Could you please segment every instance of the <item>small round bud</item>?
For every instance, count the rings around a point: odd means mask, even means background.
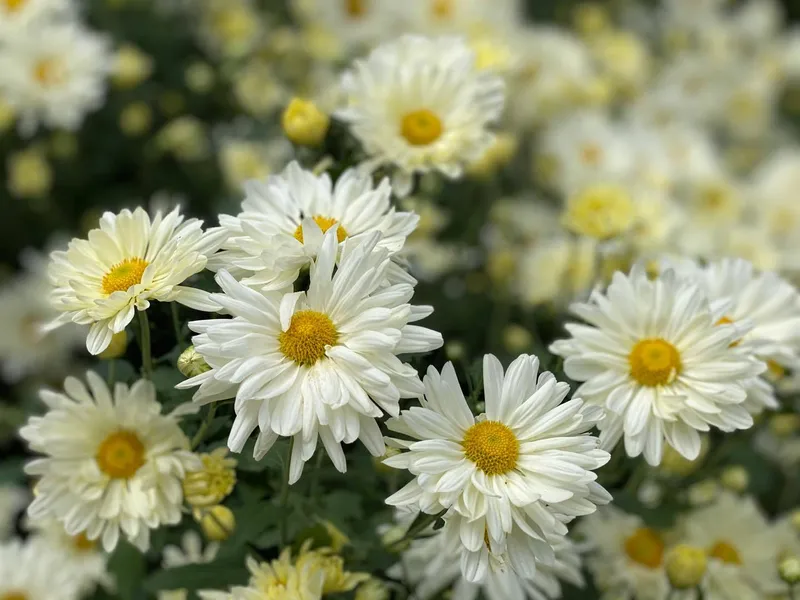
[[[10,155],[7,160],[7,188],[12,195],[19,198],[33,198],[45,196],[50,192],[53,181],[53,171],[44,153],[38,147],[29,147],[29,148]]]
[[[211,368],[193,346],[188,346],[180,355],[177,360],[177,367],[180,373],[187,377],[193,377],[209,371]]]
[[[523,351],[529,348],[532,342],[532,337],[530,332],[525,328],[516,324],[511,324],[504,329],[503,334],[503,340],[505,347],[509,352],[518,353]]]
[[[725,468],[720,475],[720,483],[726,488],[732,491],[740,493],[746,490],[749,484],[749,475],[747,471],[744,467],[738,465],[734,465]]]
[[[199,521],[202,531],[208,540],[220,542],[228,539],[235,529],[236,523],[234,515],[232,511],[224,505],[218,505],[207,509],[200,510],[195,512],[195,518]]]
[[[189,505],[195,508],[205,508],[220,504],[233,490],[237,481],[236,472],[237,460],[228,456],[228,449],[223,446],[209,453],[200,454],[199,457],[203,467],[198,470],[187,473],[183,483],[184,498]]]
[[[123,108],[119,117],[119,125],[121,130],[126,136],[133,137],[141,135],[146,132],[150,128],[152,121],[152,111],[150,107],[143,102],[134,102]]]
[[[98,358],[102,360],[111,360],[119,358],[125,354],[127,347],[128,339],[126,331],[123,330],[113,335],[110,343],[108,347],[98,355]]]
[[[153,70],[153,59],[136,47],[129,44],[121,46],[117,53],[111,79],[113,84],[118,88],[127,89],[132,88],[149,78]]]
[[[184,79],[188,88],[193,92],[199,94],[203,94],[207,93],[213,88],[215,81],[215,73],[212,67],[208,64],[204,62],[195,62],[187,68],[184,75]]]
[[[285,134],[289,140],[298,145],[305,146],[319,146],[327,135],[330,123],[330,117],[321,111],[313,102],[300,98],[294,97],[284,111],[281,120],[282,126]]]
[[[779,562],[778,569],[779,574],[782,580],[791,586],[797,585],[800,581],[800,557],[794,556],[790,556],[783,559]]]
[[[448,359],[452,360],[456,360],[460,359],[464,357],[466,353],[466,349],[463,343],[458,341],[450,341],[445,346],[445,353]]]
[[[672,587],[680,590],[693,588],[699,585],[705,573],[707,565],[706,553],[701,549],[689,545],[681,544],[669,550],[665,559],[665,569]]]
[[[667,475],[676,476],[687,476],[693,473],[702,465],[705,458],[708,453],[710,444],[707,436],[701,436],[701,448],[698,456],[695,460],[691,461],[685,458],[681,455],[671,446],[665,445],[662,461],[658,468]]]
[[[697,483],[691,486],[688,491],[688,500],[691,505],[698,506],[707,504],[715,499],[719,492],[719,486],[717,482],[709,479]]]

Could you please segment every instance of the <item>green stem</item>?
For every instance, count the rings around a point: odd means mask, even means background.
[[[442,511],[436,514],[419,513],[402,538],[391,544],[386,548],[390,551],[399,550],[403,549],[404,545],[412,541],[444,515],[446,511]]]
[[[171,310],[172,322],[177,345],[180,346],[182,341],[181,329],[182,330],[180,321],[179,316],[179,310],[177,302],[170,302]]]
[[[309,495],[312,500],[315,499],[318,491],[319,483],[319,477],[322,465],[323,455],[324,453],[318,448],[316,455],[314,469],[311,475],[311,480],[309,490]]]
[[[205,437],[207,431],[215,415],[217,405],[212,403],[209,407],[209,409],[205,417],[198,430],[191,441],[191,449],[194,450],[201,444]]]
[[[280,497],[281,520],[280,525],[280,536],[281,546],[284,547],[288,541],[288,504],[289,486],[290,466],[294,443],[294,437],[291,436],[286,459],[284,466],[284,471]]]
[[[645,479],[649,471],[649,466],[646,462],[642,461],[636,468],[625,485],[624,490],[634,495],[640,485]]]
[[[152,377],[151,339],[150,334],[150,326],[146,311],[138,311],[141,330],[141,334],[139,340],[142,358],[142,371],[144,379],[151,379]]]
[[[110,359],[108,362],[107,383],[109,387],[112,387],[115,381],[116,362],[114,359]]]

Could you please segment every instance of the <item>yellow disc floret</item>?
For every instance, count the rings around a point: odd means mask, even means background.
[[[338,224],[337,235],[337,241],[341,243],[343,241],[347,238],[348,234],[346,230],[336,219],[319,215],[313,217],[314,222],[318,225],[323,233],[327,232],[332,227]],[[293,236],[300,242],[303,244],[304,240],[302,224],[297,226]]]
[[[16,12],[20,10],[24,7],[28,0],[1,0],[0,5],[4,6],[7,12],[12,13]]]
[[[709,557],[715,558],[725,563],[739,565],[743,564],[741,556],[737,548],[729,542],[725,540],[718,540],[708,551]]]
[[[562,219],[564,226],[575,233],[603,240],[615,237],[624,233],[631,229],[635,220],[635,211],[633,202],[627,191],[622,186],[602,184],[596,184],[587,187],[570,198]]]
[[[134,476],[139,469],[145,464],[145,449],[144,445],[135,432],[125,430],[119,430],[106,437],[100,445],[96,455],[96,461],[101,471],[114,479],[128,479]]]
[[[624,549],[626,554],[631,561],[650,568],[657,568],[662,564],[664,552],[664,543],[659,533],[652,529],[646,527],[642,527],[635,530],[624,542]]]
[[[480,470],[488,475],[499,475],[509,472],[516,467],[519,455],[520,445],[518,440],[512,430],[503,423],[495,421],[482,421],[469,428],[465,434],[462,443],[465,457],[474,463]]]
[[[347,14],[352,17],[359,18],[365,16],[368,10],[368,0],[344,0],[344,9]]]
[[[144,272],[149,263],[143,259],[138,258],[128,258],[114,265],[107,274],[103,277],[102,284],[102,289],[105,294],[110,295],[117,291],[127,291],[130,287],[141,283]]]
[[[53,58],[45,58],[35,62],[33,74],[36,81],[43,87],[49,87],[60,84],[64,78],[63,65],[59,59]]]
[[[659,338],[640,340],[633,348],[629,355],[630,373],[631,377],[643,386],[654,387],[671,383],[681,371],[681,360],[680,353],[671,343]]]
[[[336,345],[339,337],[338,331],[329,317],[323,313],[311,310],[304,310],[294,314],[291,320],[289,328],[280,334],[279,338],[280,350],[287,357],[299,364],[308,366],[312,365],[325,356],[326,347]]]
[[[431,144],[440,138],[443,132],[443,125],[439,117],[433,112],[427,109],[420,109],[408,113],[403,116],[401,123],[401,135],[411,146],[423,146]]]

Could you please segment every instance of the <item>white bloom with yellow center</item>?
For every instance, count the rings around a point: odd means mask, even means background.
[[[728,600],[732,598],[744,600],[761,600],[771,593],[778,594],[785,588],[779,578],[777,568],[780,546],[778,537],[753,498],[736,496],[730,493],[723,493],[711,504],[686,515],[680,523],[680,533],[691,546],[705,549],[708,559],[706,576],[700,586],[705,600]]]
[[[598,439],[584,434],[602,417],[602,411],[586,406],[577,398],[562,404],[570,385],[557,381],[550,372],[539,373],[539,359],[524,354],[514,361],[504,375],[502,366],[492,354],[484,356],[484,382],[486,413],[475,418],[467,405],[451,362],[439,373],[431,366],[424,380],[425,392],[421,407],[413,407],[387,423],[390,429],[411,439],[391,439],[392,444],[408,450],[384,460],[388,466],[409,470],[416,478],[386,500],[388,504],[433,513],[452,508],[447,517],[448,530],[463,543],[462,568],[466,578],[474,582],[485,578],[491,557],[498,559],[508,552],[510,564],[519,576],[533,577],[534,563],[530,559],[548,560],[553,554],[546,537],[566,534],[563,522],[574,516],[592,513],[596,503],[610,500],[592,472],[607,462],[609,454],[597,448]]]
[[[52,253],[48,272],[52,286],[51,303],[62,314],[48,325],[49,330],[70,322],[90,325],[86,343],[89,352],[96,355],[108,347],[114,334],[124,330],[134,317],[135,310],[147,310],[152,300],[164,302],[176,301],[199,310],[212,311],[218,309],[205,292],[180,285],[189,277],[203,270],[209,256],[219,248],[226,234],[221,227],[202,232],[202,222],[195,219],[184,220],[177,207],[165,216],[159,211],[152,219],[140,206],[133,213],[126,209],[116,215],[106,211],[100,221],[100,228],[90,231],[87,240],[72,239],[67,250]]]
[[[402,4],[405,16],[413,32],[430,35],[439,34],[456,34],[465,35],[488,31],[497,33],[512,30],[521,20],[520,0],[500,0],[490,3],[479,0],[411,0]]]
[[[19,433],[33,451],[45,455],[28,463],[25,471],[38,479],[37,494],[27,512],[35,520],[53,517],[60,521],[69,535],[83,534],[88,540],[99,540],[108,552],[115,548],[121,535],[144,551],[149,545],[149,530],[163,524],[174,524],[180,521],[183,496],[181,486],[186,471],[199,468],[199,461],[189,450],[189,441],[180,429],[177,414],[162,415],[153,384],[141,379],[131,387],[117,382],[112,392],[98,375],[90,371],[87,375],[88,388],[78,379],[70,377],[65,380],[63,394],[44,389],[39,395],[49,409],[42,417],[31,417]]]
[[[294,0],[295,9],[304,21],[308,22],[311,26],[320,28],[333,34],[347,48],[371,46],[393,35],[397,30],[398,19],[402,16],[399,3],[382,0]]]
[[[333,228],[340,244],[347,240],[354,245],[377,231],[381,236],[377,246],[394,254],[402,249],[407,237],[414,229],[419,219],[415,212],[397,212],[391,205],[391,190],[387,179],[374,187],[371,177],[349,169],[333,184],[328,174],[317,176],[293,162],[280,174],[261,181],[251,181],[245,184],[246,197],[242,204],[242,211],[237,217],[220,215],[220,223],[229,235],[221,250],[208,264],[212,270],[225,269],[250,286],[268,290],[280,289],[294,282],[303,267],[307,267],[319,253],[325,233]]]
[[[571,338],[553,343],[550,348],[553,353],[565,358],[564,367],[569,378],[583,382],[576,392],[591,402],[603,406],[607,412],[599,427],[604,448],[612,449],[624,434],[626,452],[631,456],[643,454],[650,465],[658,465],[661,461],[664,439],[690,461],[699,454],[701,443],[699,431],[707,431],[712,425],[724,431],[750,428],[754,421],[744,405],[747,382],[764,371],[765,366],[734,346],[752,325],[747,320],[731,324],[720,322],[730,308],[730,301],[711,303],[699,286],[676,275],[668,268],[654,280],[649,279],[643,268],[636,266],[629,276],[617,271],[605,293],[595,291],[587,302],[573,305],[570,310],[589,324],[570,324],[566,326]]]
[[[644,524],[640,517],[625,513],[614,507],[602,507],[595,514],[581,520],[576,527],[577,536],[588,551],[586,563],[594,578],[595,584],[603,593],[603,598],[668,600],[671,589],[664,567],[666,545],[663,533]]]
[[[431,536],[415,539],[403,554],[400,563],[391,567],[387,574],[400,579],[406,573],[409,581],[414,587],[414,597],[420,600],[430,600],[448,588],[452,588],[452,597],[461,600],[476,600],[481,592],[487,600],[554,600],[562,597],[562,581],[566,581],[577,587],[583,587],[583,577],[580,570],[581,560],[574,543],[564,537],[557,537],[553,542],[555,557],[551,564],[538,563],[535,579],[523,579],[511,571],[490,571],[484,581],[479,584],[473,583],[464,578],[459,567],[458,548],[450,548],[447,544],[447,536],[443,533],[435,533]]]
[[[0,5],[0,43],[5,42],[9,36],[24,30],[29,27],[36,26],[52,21],[69,14],[74,9],[75,5],[72,0],[1,0]]]
[[[31,31],[22,30],[7,39],[0,54],[0,93],[18,112],[21,130],[26,134],[32,134],[39,124],[66,129],[78,129],[87,113],[100,107],[104,98],[107,76],[111,69],[111,53],[107,39],[73,22],[62,22],[38,25],[34,36]]]
[[[213,369],[178,384],[180,388],[200,386],[194,397],[200,404],[235,397],[236,417],[227,443],[232,452],[240,452],[251,433],[260,427],[253,454],[260,460],[280,435],[294,438],[290,469],[290,482],[299,480],[305,462],[313,456],[319,437],[337,469],[344,472],[347,466],[341,444],[360,440],[375,457],[385,454],[384,443],[375,419],[385,413],[398,415],[400,398],[418,397],[424,391],[415,369],[398,359],[396,355],[430,351],[443,345],[440,333],[412,324],[430,314],[433,309],[408,305],[414,291],[411,283],[386,284],[386,272],[391,260],[386,250],[376,249],[379,234],[373,234],[358,244],[346,239],[334,274],[339,244],[336,226],[326,232],[315,261],[311,264],[309,291],[291,293],[259,292],[236,281],[226,270],[216,276],[224,292],[211,297],[235,318],[192,322],[189,327],[199,334],[192,339],[195,347]]]
[[[67,556],[61,549],[42,537],[30,538],[24,542],[18,539],[0,544],[0,598],[11,600],[78,600],[82,595],[80,575],[72,569]]]
[[[693,261],[683,261],[676,264],[679,272],[702,286],[712,301],[731,301],[731,306],[722,319],[726,322],[750,321],[754,327],[736,344],[765,362],[770,361],[778,369],[796,369],[800,364],[800,294],[792,284],[771,272],[757,272],[751,263],[741,259],[725,259],[703,266]],[[751,413],[760,413],[764,408],[777,409],[779,404],[771,384],[762,377],[748,385],[748,398],[745,405]]]
[[[407,35],[377,48],[365,59],[356,61],[353,68],[342,76],[341,86],[347,98],[347,106],[334,115],[349,124],[352,132],[361,143],[369,159],[361,166],[369,172],[385,165],[393,174],[393,186],[398,196],[406,196],[412,190],[414,174],[437,171],[450,178],[458,178],[468,164],[480,158],[490,146],[494,137],[487,128],[501,117],[505,97],[503,80],[489,72],[478,72],[475,65],[475,56],[463,40],[456,38],[429,38]]]

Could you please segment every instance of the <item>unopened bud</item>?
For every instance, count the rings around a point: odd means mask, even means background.
[[[220,542],[228,539],[235,529],[236,525],[234,514],[230,509],[223,505],[219,505],[206,509],[195,511],[195,517],[199,522],[202,530],[207,539]]]
[[[290,102],[283,113],[281,121],[284,132],[288,139],[297,145],[306,146],[319,146],[327,135],[330,123],[330,117],[324,113],[311,101],[295,97]]]
[[[779,574],[782,580],[791,586],[797,585],[800,581],[800,559],[796,556],[790,556],[783,559],[779,562],[778,569]]]
[[[672,587],[679,590],[695,588],[699,585],[705,573],[707,565],[707,558],[704,550],[685,544],[681,544],[669,550],[665,559],[665,569]]]
[[[186,377],[194,377],[210,370],[211,368],[193,346],[188,346],[180,355],[177,361],[177,369]]]
[[[726,467],[722,472],[720,478],[721,484],[726,488],[732,491],[740,493],[746,490],[749,484],[749,475],[747,471],[744,467],[737,465]]]
[[[127,344],[128,340],[126,331],[124,330],[114,334],[108,347],[98,355],[98,358],[105,360],[111,360],[119,358],[124,355],[127,348]]]

